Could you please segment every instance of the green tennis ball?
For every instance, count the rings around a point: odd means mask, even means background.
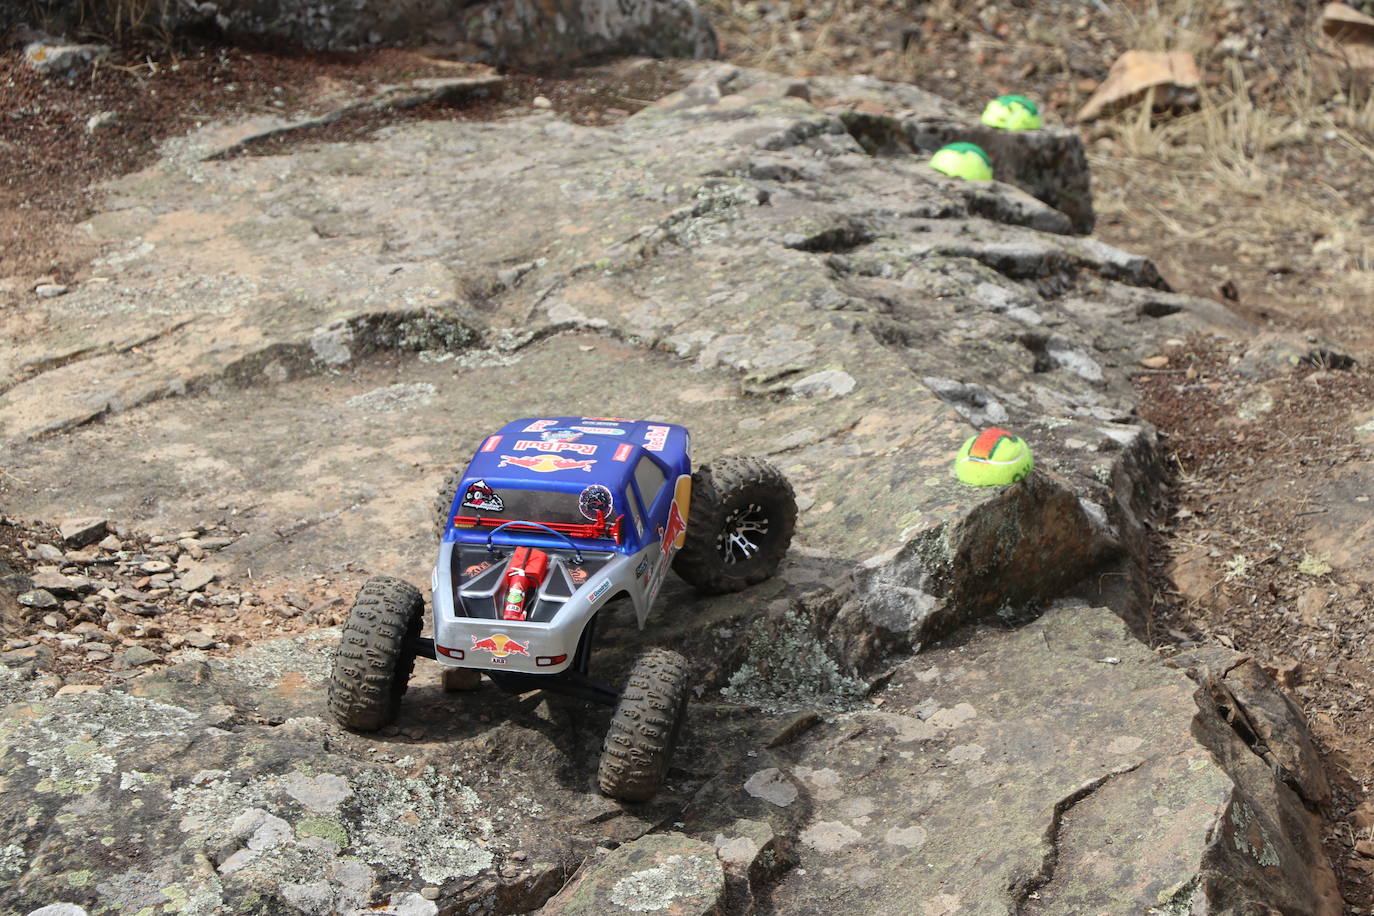
[[[950,176],[973,181],[992,181],[993,173],[990,160],[985,152],[975,144],[962,142],[947,145],[936,152],[930,160],[930,165],[938,171]]]
[[[1023,479],[1033,468],[1032,450],[1021,438],[994,426],[965,441],[958,452],[954,466],[957,478],[963,483],[974,486],[1005,486]]]
[[[1032,130],[1041,128],[1042,123],[1036,104],[1021,94],[1002,95],[989,101],[981,116],[982,123],[995,128],[1010,130]]]

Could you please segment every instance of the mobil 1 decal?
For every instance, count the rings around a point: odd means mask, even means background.
[[[483,480],[479,479],[470,483],[464,494],[461,506],[491,512],[504,512],[504,505],[500,496]]]
[[[625,436],[625,430],[616,427],[586,426],[581,425],[568,428],[574,431],[585,435],[602,436]]]
[[[609,519],[612,507],[612,492],[605,486],[596,484],[587,487],[581,491],[579,498],[579,510],[584,517],[593,521],[598,520],[598,514],[605,519]]]

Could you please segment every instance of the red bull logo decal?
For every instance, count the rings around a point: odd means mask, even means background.
[[[502,455],[499,467],[516,466],[540,473],[548,473],[581,469],[590,472],[596,461],[592,459],[580,460],[546,455],[528,456]]]
[[[686,523],[679,511],[679,503],[675,500],[671,505],[666,529],[664,530],[661,550],[665,555],[670,554],[673,548],[679,546],[679,537],[686,531]]]
[[[680,512],[678,503],[676,499],[671,505],[666,527],[661,530],[662,537],[659,557],[647,586],[648,599],[652,601],[663,581],[676,548],[680,546],[678,539],[686,532],[686,523]]]
[[[529,656],[528,644],[523,644],[508,637],[504,634],[494,634],[484,638],[471,637],[473,651],[487,651],[495,658],[504,658],[513,654]]]
[[[597,448],[596,444],[562,440],[543,441],[535,440],[517,440],[513,448],[517,451],[523,451],[532,450],[553,453],[568,451],[586,455],[595,455]]]
[[[657,425],[650,425],[647,429],[644,447],[649,451],[660,452],[664,450],[670,431],[669,426]]]

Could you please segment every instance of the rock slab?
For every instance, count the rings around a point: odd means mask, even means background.
[[[854,712],[810,733],[786,754],[788,775],[801,787],[808,818],[799,831],[800,868],[786,874],[772,891],[773,906],[790,914],[853,912],[895,914],[918,912],[959,914],[1206,913],[1261,912],[1267,905],[1285,913],[1340,913],[1333,877],[1320,848],[1320,821],[1215,712],[1204,690],[1180,671],[1167,668],[1107,610],[1064,603],[1015,633],[985,631],[958,647],[934,649],[901,664],[871,710]]]

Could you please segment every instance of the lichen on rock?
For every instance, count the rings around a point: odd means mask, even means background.
[[[720,690],[724,696],[776,711],[819,705],[846,706],[863,694],[865,683],[842,668],[812,631],[812,622],[804,611],[793,609],[775,618],[763,618],[751,624],[745,634],[745,660],[730,676],[728,685]]]

